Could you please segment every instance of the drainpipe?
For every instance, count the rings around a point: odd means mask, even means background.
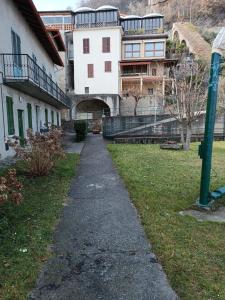
[[[3,125],[4,141],[6,150],[8,150],[8,144],[6,142],[6,135],[5,122],[4,107],[3,91],[2,87],[3,85],[3,72],[0,71],[0,93],[2,108]]]

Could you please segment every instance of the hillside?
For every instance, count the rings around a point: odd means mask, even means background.
[[[120,8],[121,11],[125,13],[138,14],[142,15],[151,12],[159,12],[165,15],[166,26],[170,27],[171,23],[179,21],[191,21],[196,25],[209,27],[216,26],[225,26],[225,0],[197,0],[199,1],[192,0],[127,0],[129,1],[121,0],[82,0],[81,3],[82,6],[87,6],[95,8],[104,5],[108,4],[113,5]]]

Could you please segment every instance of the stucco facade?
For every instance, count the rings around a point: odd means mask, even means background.
[[[28,122],[28,103],[30,108],[30,114],[33,132],[40,131],[42,126],[57,125],[61,124],[60,102],[54,101],[53,88],[58,87],[55,83],[56,73],[59,66],[55,65],[53,60],[46,49],[40,41],[28,22],[16,6],[13,1],[1,0],[0,21],[1,19],[0,34],[0,125],[0,159],[13,155],[14,153],[13,149],[9,147],[7,142],[15,137],[20,135],[19,129],[23,131],[25,138],[26,132],[29,127]],[[41,84],[46,84],[46,91],[38,87],[38,83],[33,81],[33,77],[29,78],[29,73],[33,72],[32,74],[42,68],[45,70],[44,77]],[[12,37],[12,31],[20,38],[20,54],[13,52]],[[12,134],[9,129],[9,113],[7,105],[7,96],[12,100],[12,109],[11,122],[13,122],[14,130]],[[18,66],[15,62],[21,53],[22,58]],[[22,75],[26,76],[25,80],[27,85],[23,81]],[[35,64],[31,58],[36,57]],[[46,125],[46,119],[50,122]],[[31,68],[36,68],[35,71]],[[43,28],[43,35],[45,33]]]

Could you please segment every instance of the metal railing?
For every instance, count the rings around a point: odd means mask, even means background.
[[[70,107],[70,100],[67,96],[58,86],[46,72],[27,54],[1,54],[2,59],[3,71],[3,78],[5,82],[22,81],[28,81],[37,86],[42,90],[46,92],[47,94],[63,104],[68,107]]]
[[[152,30],[147,30],[143,28],[139,28],[141,29],[132,29],[124,30],[124,34],[127,35],[145,35],[150,34],[148,35],[153,34],[163,34],[164,32],[164,30],[160,28],[150,29]]]
[[[112,21],[110,22],[95,22],[91,23],[75,24],[75,28],[79,29],[82,28],[88,28],[103,27],[108,27],[119,26],[119,23],[116,21]]]

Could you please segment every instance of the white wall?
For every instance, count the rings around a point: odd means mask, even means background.
[[[38,64],[41,68],[43,64],[44,65],[48,74],[51,73],[54,79],[55,78],[54,73],[54,64],[44,48],[26,22],[21,14],[13,4],[13,1],[5,0],[0,0],[0,19],[1,23],[0,30],[0,53],[8,53],[8,54],[12,53],[12,49],[11,30],[15,31],[20,37],[21,41],[21,54],[29,54],[31,57],[33,52],[36,55]],[[1,71],[1,65],[0,68]]]
[[[6,140],[13,137],[8,135],[8,124],[7,119],[6,100],[6,96],[9,96],[13,98],[14,125],[15,129],[15,136],[19,136],[18,119],[18,109],[23,110],[24,131],[25,135],[28,128],[29,128],[28,124],[28,120],[27,103],[30,103],[32,106],[32,119],[33,131],[35,132],[40,130],[40,128],[37,128],[36,109],[37,105],[40,109],[40,117],[39,121],[38,126],[45,124],[45,109],[48,109],[48,120],[51,124],[51,111],[55,112],[54,113],[54,125],[57,125],[57,111],[59,114],[59,121],[61,126],[61,118],[60,111],[56,109],[56,108],[41,101],[28,95],[18,91],[9,87],[3,86],[2,100],[0,96],[0,153],[1,155],[0,160],[8,156],[14,155],[13,149],[8,150],[10,151],[5,151],[3,124],[2,103],[3,98],[3,102],[5,122]]]
[[[53,62],[42,45],[21,14],[13,4],[13,1],[5,0],[0,0],[0,19],[1,23],[0,30],[0,54],[5,53],[9,54],[12,53],[12,49],[11,30],[15,31],[20,36],[21,42],[21,53],[32,56],[32,52],[37,58],[37,62],[40,67],[45,66],[46,72],[51,74],[54,81],[56,77],[54,73],[55,71],[55,67]],[[32,104],[32,112],[33,130],[37,131],[36,122],[36,114],[35,106],[40,106],[40,121],[44,126],[45,120],[45,108],[47,108],[49,112],[49,122],[51,122],[51,111],[54,111],[55,117],[54,115],[55,126],[57,123],[57,111],[59,114],[59,120],[61,119],[60,112],[56,108],[49,105],[24,93],[18,91],[12,88],[2,85],[2,96],[0,95],[0,159],[1,159],[14,154],[14,152],[11,148],[9,151],[5,151],[5,140],[9,139],[6,105],[6,96],[11,96],[13,99],[14,119],[15,135],[19,136],[18,123],[18,109],[24,110],[24,133],[28,128],[27,102]],[[1,62],[0,64],[0,72],[3,71]],[[2,102],[3,100],[4,115],[2,109]],[[5,127],[4,127],[3,116],[5,120]],[[4,137],[4,128],[6,133]]]
[[[74,42],[74,70],[75,92],[77,94],[85,94],[85,87],[89,87],[89,94],[120,94],[119,73],[119,62],[121,59],[121,36],[122,32],[120,27],[105,27],[107,28],[99,27],[101,28],[83,29],[75,30],[73,38]],[[102,53],[102,37],[110,37],[111,46],[110,53]],[[83,38],[89,38],[90,42],[90,54],[83,54]],[[94,64],[94,78],[88,78],[87,65],[90,64]],[[106,73],[105,70],[105,61],[112,61],[112,72]]]

